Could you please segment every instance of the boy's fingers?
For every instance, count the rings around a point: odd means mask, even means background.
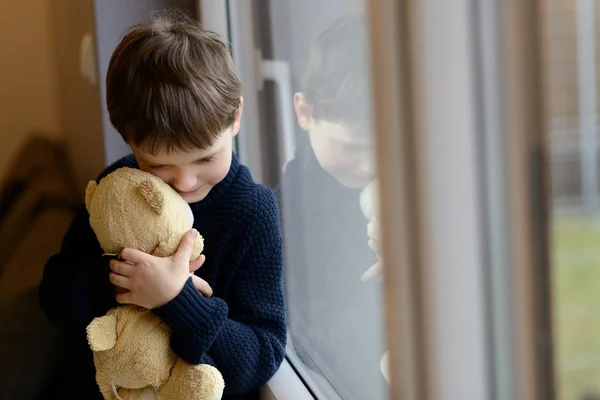
[[[119,294],[128,292],[129,290],[118,286],[114,286],[115,294]]]
[[[127,277],[111,272],[109,275],[109,279],[112,284],[119,287],[126,289],[130,289],[130,281]]]
[[[190,267],[189,272],[192,273],[196,271],[202,266],[205,261],[206,257],[203,255],[201,255],[194,260],[190,262]]]
[[[371,239],[368,241],[368,245],[370,249],[374,252],[378,252],[379,251],[379,247],[377,242],[375,240]]]
[[[125,293],[117,294],[116,297],[117,302],[120,304],[133,304],[133,301],[131,292],[127,292]]]
[[[195,287],[201,294],[207,297],[208,297],[212,296],[213,292],[213,291],[209,284],[205,281],[199,277],[195,275],[192,275],[192,279]]]
[[[115,273],[124,276],[128,277],[132,275],[133,270],[135,267],[131,264],[112,259],[109,263],[110,269]]]
[[[189,263],[189,261],[196,239],[198,235],[198,231],[196,229],[192,229],[186,233],[183,237],[181,241],[177,251],[174,257],[177,260],[186,260],[186,263]]]
[[[382,271],[382,266],[381,262],[378,261],[370,267],[367,271],[362,274],[361,279],[364,283],[372,279],[380,276]]]
[[[144,260],[144,259],[147,255],[147,254],[141,251],[135,249],[129,248],[125,248],[119,253],[118,258],[119,260],[131,263],[136,264]]]

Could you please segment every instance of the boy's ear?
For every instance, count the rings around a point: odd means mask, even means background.
[[[240,103],[238,108],[235,112],[235,118],[232,131],[232,135],[234,136],[238,134],[240,129],[240,124],[241,118],[243,113],[244,101],[243,97],[240,97]]]
[[[312,125],[312,107],[308,103],[303,93],[299,92],[294,95],[294,106],[296,113],[299,126],[304,130],[309,131]]]

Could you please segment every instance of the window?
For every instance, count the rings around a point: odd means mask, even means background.
[[[378,201],[375,187],[376,175],[374,157],[371,97],[370,49],[367,21],[361,2],[327,1],[260,1],[224,2],[221,12],[229,24],[229,33],[212,18],[206,18],[208,23],[230,36],[233,55],[245,85],[245,112],[239,143],[240,156],[251,168],[256,179],[276,189],[280,203],[285,241],[285,283],[289,328],[288,360],[317,398],[382,399],[387,397],[388,389],[382,366],[386,348],[385,344],[381,280],[377,273],[376,241],[369,247],[369,224],[373,206]],[[206,2],[205,11],[214,13],[215,2]]]
[[[285,284],[290,337],[288,355],[290,361],[319,398],[378,399],[386,397],[387,387],[381,366],[385,351],[380,281],[378,277],[367,278],[364,274],[377,262],[377,256],[369,246],[367,210],[361,209],[361,194],[376,177],[373,159],[371,104],[368,37],[365,17],[341,4],[314,2],[271,2],[269,10],[272,23],[272,55],[277,60],[284,49],[289,65],[293,99],[294,140],[296,145],[292,154],[281,153],[278,166],[283,168],[277,187],[280,199],[285,240]],[[285,111],[287,107],[280,105],[277,92],[265,85],[264,108]],[[266,130],[269,123],[284,121],[264,119]],[[364,209],[369,200],[363,196]]]
[[[598,303],[595,240],[600,237],[598,181],[595,18],[599,7],[591,0],[457,0],[351,1],[219,1],[222,19],[206,16],[202,19],[230,38],[233,54],[245,84],[246,107],[238,151],[257,179],[276,190],[280,200],[285,238],[285,278],[290,338],[285,369],[317,399],[566,399],[591,397],[599,390]],[[378,219],[376,230],[369,223],[374,214]],[[374,264],[384,275],[372,274]]]
[[[600,109],[597,101],[599,32],[597,23],[600,13],[598,3],[593,1],[569,1],[545,0],[545,40],[547,51],[548,124],[552,185],[552,237],[553,311],[556,355],[555,370],[558,399],[600,399],[600,316],[598,312],[600,272],[600,222],[597,217],[600,210],[598,166],[598,113]]]

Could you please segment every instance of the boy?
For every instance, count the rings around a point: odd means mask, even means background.
[[[343,400],[385,398],[386,383],[380,369],[380,362],[384,349],[381,291],[377,280],[363,281],[365,272],[376,260],[368,244],[367,219],[362,215],[359,198],[362,189],[375,178],[372,156],[369,73],[366,57],[367,50],[363,17],[355,15],[340,17],[316,36],[310,49],[301,92],[294,94],[294,104],[299,125],[306,133],[301,137],[295,157],[286,167],[282,181],[276,192],[280,203],[285,240],[285,284],[290,338],[295,351],[306,365],[325,378]]]
[[[134,304],[153,310],[172,330],[171,347],[178,356],[193,364],[206,363],[217,366],[225,380],[225,399],[238,395],[257,399],[259,388],[275,373],[284,357],[286,335],[282,277],[282,245],[276,200],[268,189],[254,183],[248,170],[232,152],[233,138],[238,133],[243,109],[240,83],[227,47],[217,36],[202,29],[196,22],[181,18],[159,18],[149,24],[136,26],[124,37],[111,58],[107,76],[107,106],[112,123],[134,152],[108,168],[100,178],[119,167],[128,166],[150,172],[170,185],[189,203],[195,217],[194,228],[183,238],[176,256],[161,259],[129,249],[122,250],[119,259],[106,260],[89,224],[89,216],[84,209],[77,215],[65,237],[60,251],[47,262],[39,291],[41,305],[49,319],[61,327],[65,336],[65,374],[61,398],[100,399],[91,352],[86,340],[86,327],[93,318],[120,304]],[[205,239],[204,257],[189,264],[190,245],[198,231]]]

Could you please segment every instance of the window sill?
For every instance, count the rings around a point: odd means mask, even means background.
[[[314,398],[305,386],[303,382],[298,376],[287,360],[286,358],[277,372],[261,390],[261,399],[272,400],[314,400]]]

